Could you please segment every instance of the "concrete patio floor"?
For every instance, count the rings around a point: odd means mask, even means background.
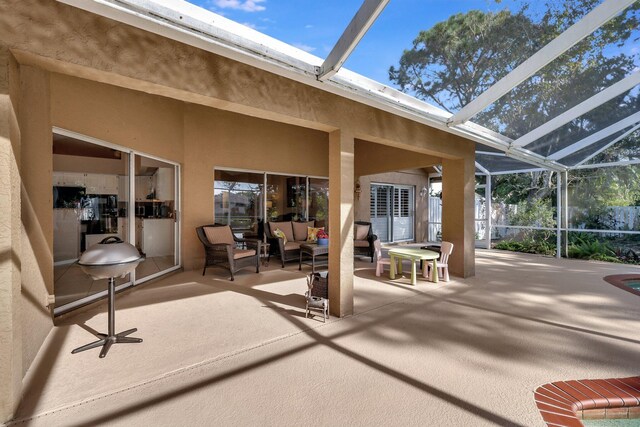
[[[98,359],[98,349],[72,355],[71,350],[95,339],[92,333],[106,331],[106,303],[64,318],[50,334],[25,379],[25,395],[15,421],[37,426],[78,425],[447,425],[543,425],[532,398],[537,385],[559,380],[639,375],[640,327],[640,298],[603,282],[603,275],[640,273],[639,267],[478,250],[476,277],[434,284],[420,278],[416,287],[410,286],[408,276],[390,282],[387,275],[375,278],[373,263],[356,261],[355,282],[355,315],[322,323],[322,318],[304,319],[305,268],[301,273],[293,263],[282,270],[276,261],[258,275],[246,269],[230,283],[219,269],[204,276],[195,271],[180,273],[117,296],[116,331],[137,327],[143,344],[115,344],[105,359]]]

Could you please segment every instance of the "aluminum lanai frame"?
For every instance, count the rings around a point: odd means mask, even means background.
[[[640,76],[640,70],[635,72],[585,101],[548,121],[515,141],[467,120],[502,96],[633,4],[636,0],[606,0],[472,101],[454,115],[388,86],[374,81],[340,67],[388,2],[384,0],[366,0],[326,60],[314,56],[208,11],[178,0],[57,0],[110,18],[295,80],[467,138],[502,152],[506,156],[534,166],[533,170],[547,169],[563,175],[573,167],[560,162],[568,155],[604,139],[621,130],[620,122],[545,157],[527,149],[528,144],[596,108],[612,98],[636,87]],[[640,123],[635,113],[622,121],[635,129]],[[575,167],[583,168],[586,158]],[[608,147],[624,138],[616,138]],[[483,166],[484,172],[496,173]],[[524,172],[520,169],[511,172]]]
[[[383,84],[374,81],[340,67],[360,39],[386,6],[389,0],[365,0],[327,59],[322,59],[191,4],[178,0],[57,0],[63,3],[74,6],[222,55],[384,110],[467,138],[503,152],[510,157],[542,168],[560,172],[570,168],[551,156],[543,156],[527,149],[527,140],[542,132],[549,133],[561,125],[567,119],[592,110],[636,83],[640,75],[638,71],[577,106],[549,121],[527,135],[515,141],[467,120],[492,102],[510,91],[525,79],[633,4],[636,0],[606,0],[455,114],[447,112]]]

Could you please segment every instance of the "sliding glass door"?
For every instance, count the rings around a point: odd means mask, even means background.
[[[53,204],[52,209],[54,237],[53,241],[55,316],[107,296],[107,279],[93,280],[80,269],[76,262],[85,250],[108,237],[115,236],[136,246],[144,259],[133,273],[116,279],[116,289],[120,290],[160,275],[179,267],[179,204],[178,189],[179,165],[137,153],[132,150],[72,132],[55,128],[53,134],[53,189]]]
[[[236,235],[247,237],[262,237],[264,222],[275,221],[296,221],[315,220],[317,226],[328,226],[328,209],[329,185],[328,178],[287,175],[250,171],[223,169],[215,169],[214,174],[214,219],[216,223],[229,224]]]
[[[177,166],[168,162],[142,155],[135,155],[134,181],[135,207],[134,211],[135,219],[135,246],[145,258],[136,269],[136,279],[137,283],[162,274],[171,269],[178,266],[177,245],[177,220],[176,216],[177,186]]]
[[[388,242],[409,241],[414,239],[415,217],[415,188],[411,186],[380,184],[371,184],[370,212],[373,232],[383,242]]]

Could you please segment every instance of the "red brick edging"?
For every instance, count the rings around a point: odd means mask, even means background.
[[[594,409],[619,408],[640,407],[640,376],[626,378],[561,381],[546,384],[536,389],[534,395],[537,407],[548,426],[555,426],[579,427],[584,426],[577,415],[579,411]]]
[[[633,289],[625,284],[625,280],[634,280],[632,279],[640,280],[640,276],[637,274],[623,274],[619,275],[614,275],[604,276],[603,280],[621,289],[634,294],[640,296],[640,290]]]

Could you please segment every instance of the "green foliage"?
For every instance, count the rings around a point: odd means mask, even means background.
[[[397,67],[390,67],[389,77],[401,90],[453,112],[461,109],[538,50],[579,20],[599,4],[599,0],[568,0],[561,2],[548,0],[529,8],[525,1],[518,11],[483,12],[476,10],[454,15],[417,35],[411,48],[403,52]],[[574,106],[578,100],[593,94],[631,74],[638,65],[638,50],[620,49],[636,35],[640,22],[640,1],[630,7],[577,44],[474,117],[473,121],[515,139]],[[640,98],[637,90],[630,90],[536,142],[540,154],[549,153],[566,146],[566,140],[577,141],[637,111],[640,107]],[[553,173],[544,171],[494,177],[493,194],[496,201],[513,204],[536,198],[550,200],[554,197]],[[586,200],[604,190],[601,198],[621,206],[628,205],[633,200],[640,200],[640,179],[618,176],[612,171],[598,170],[596,177],[580,185],[581,174],[576,174],[570,185],[576,188],[573,200]],[[619,144],[625,150],[602,153],[606,162],[637,158],[640,144],[640,131]]]
[[[554,256],[556,252],[556,247],[555,242],[550,241],[549,239],[529,237],[519,241],[514,239],[499,241],[494,247],[497,249],[512,251],[517,252],[530,253]]]
[[[528,201],[520,202],[518,205],[517,213],[511,217],[511,223],[514,225],[518,225],[542,227],[555,227],[555,210],[548,201],[538,199],[534,199]]]
[[[569,247],[569,257],[574,258],[594,260],[613,262],[620,262],[615,252],[607,242],[600,241],[593,236],[582,234],[581,235],[577,235],[572,238]]]

